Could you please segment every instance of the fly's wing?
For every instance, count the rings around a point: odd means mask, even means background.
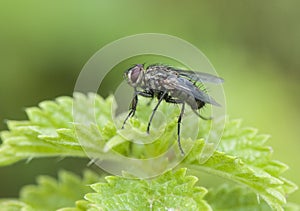
[[[219,84],[224,82],[224,79],[221,78],[207,73],[191,71],[178,69],[173,70],[175,71],[181,76],[191,79],[192,81],[207,82]]]
[[[184,78],[180,78],[172,77],[165,80],[165,81],[167,85],[166,89],[171,90],[172,90],[179,93],[182,92],[189,96],[193,96],[196,99],[203,101],[203,102],[217,106],[220,106],[214,99],[204,92],[202,91],[192,83],[188,80]]]

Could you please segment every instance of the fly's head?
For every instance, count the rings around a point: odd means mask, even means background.
[[[139,86],[143,79],[144,75],[144,68],[142,64],[136,64],[136,65],[128,69],[124,74],[124,76],[130,86],[135,87]]]

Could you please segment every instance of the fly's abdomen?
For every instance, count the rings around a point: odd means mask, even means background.
[[[195,97],[190,93],[184,92],[186,91],[176,90],[171,90],[170,92],[170,96],[171,96],[178,99],[183,102],[187,103],[192,109],[198,109],[200,105],[201,107],[204,105],[201,106],[198,101],[200,100],[195,99]]]

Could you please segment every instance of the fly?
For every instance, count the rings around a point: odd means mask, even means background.
[[[170,66],[157,64],[151,65],[146,68],[141,64],[137,64],[125,71],[124,76],[130,86],[134,87],[134,96],[131,102],[130,111],[124,121],[122,128],[123,128],[129,118],[134,116],[138,102],[138,96],[141,96],[149,98],[157,98],[158,102],[154,108],[150,117],[147,128],[147,133],[149,134],[151,123],[155,113],[160,104],[163,100],[168,103],[181,104],[181,111],[178,117],[177,124],[177,138],[178,146],[182,154],[184,154],[180,141],[180,126],[186,103],[190,106],[193,112],[199,117],[206,120],[211,119],[202,116],[196,111],[201,109],[205,104],[209,104],[217,106],[221,106],[217,102],[204,91],[200,89],[197,83],[209,82],[218,84],[224,81],[222,78],[206,73],[189,71],[175,68]]]

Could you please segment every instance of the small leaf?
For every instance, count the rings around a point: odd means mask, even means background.
[[[91,187],[87,186],[99,180],[99,177],[93,173],[89,171],[85,172],[82,180],[78,177],[71,173],[64,171],[59,172],[59,177],[58,181],[50,177],[46,176],[40,176],[38,179],[38,185],[33,185],[25,186],[21,191],[20,196],[20,200],[28,206],[35,210],[41,210],[45,211],[48,210],[50,211],[69,206],[73,206],[75,201],[82,199],[85,194],[91,191]]]
[[[246,211],[259,210],[270,211],[272,210],[265,201],[261,200],[259,200],[259,197],[254,192],[249,189],[245,187],[230,184],[225,184],[220,187],[216,189],[211,189],[205,198],[210,204],[212,206],[213,210],[234,211]]]
[[[0,211],[22,211],[20,210],[28,211],[32,210],[29,206],[22,202],[18,200],[10,199],[1,199],[0,202]]]
[[[10,131],[1,131],[0,136],[3,142],[0,147],[0,165],[8,165],[23,159],[30,159],[38,157],[59,156],[71,156],[86,157],[86,156],[81,146],[82,143],[78,140],[77,130],[83,130],[84,125],[77,124],[75,128],[73,118],[73,104],[77,106],[81,105],[79,110],[83,113],[78,114],[81,118],[88,119],[94,118],[102,121],[96,122],[100,124],[93,127],[94,131],[99,130],[99,126],[104,125],[111,119],[110,109],[112,101],[112,97],[108,98],[105,100],[99,96],[94,94],[90,94],[87,96],[75,92],[75,100],[69,97],[60,97],[55,100],[57,101],[44,101],[39,104],[40,107],[34,107],[26,109],[29,120],[27,121],[8,121],[8,127]],[[94,104],[101,106],[97,108],[97,116],[93,116],[93,112]],[[92,127],[86,130],[87,134],[91,134],[93,132]],[[87,140],[91,142],[95,140]],[[99,148],[98,144],[97,147],[92,149]],[[97,141],[100,140],[98,136]]]
[[[216,151],[204,164],[199,163],[199,156],[201,152],[203,144],[203,141],[197,140],[195,146],[190,154],[184,161],[180,166],[187,166],[191,169],[195,169],[200,171],[209,173],[243,185],[247,187],[266,201],[271,208],[277,210],[283,210],[282,206],[286,203],[286,195],[296,190],[297,186],[289,181],[281,177],[278,177],[277,174],[272,175],[263,169],[265,168],[258,168],[252,160],[251,165],[247,164],[244,160],[236,156],[228,155],[223,152]],[[267,166],[270,162],[269,158],[265,160],[266,164],[264,165]],[[263,164],[261,161],[259,165]]]
[[[264,200],[260,200],[259,196],[254,193],[248,188],[231,184],[225,184],[217,188],[210,189],[208,193],[205,198],[209,203],[212,206],[213,210],[232,211],[245,211],[260,210],[267,211],[272,210]],[[288,203],[283,206],[284,211],[288,211],[286,210],[295,211],[300,210],[300,206],[292,203]]]
[[[138,179],[132,179],[114,176],[106,177],[107,183],[100,183],[92,185],[92,187],[97,193],[88,193],[85,197],[91,204],[88,206],[103,210],[211,210],[208,204],[202,199],[206,193],[206,189],[195,185],[197,178],[192,176],[186,176],[186,169],[181,169],[175,172],[170,171],[156,178],[149,181]]]

